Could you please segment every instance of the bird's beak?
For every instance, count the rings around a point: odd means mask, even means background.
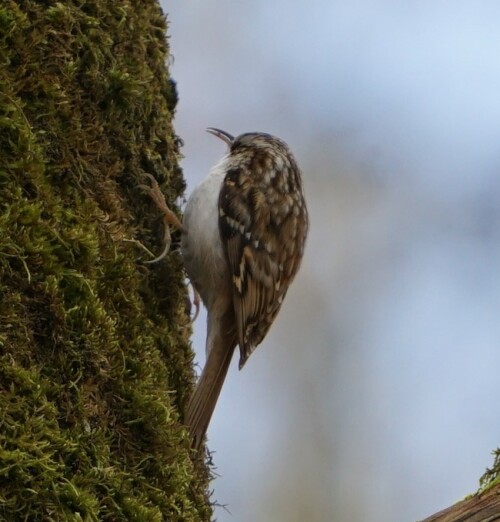
[[[206,129],[209,133],[219,138],[223,141],[230,147],[232,146],[234,139],[234,137],[230,134],[226,132],[216,128],[214,128],[210,127]]]

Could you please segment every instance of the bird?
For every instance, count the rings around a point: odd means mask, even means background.
[[[228,150],[188,198],[182,222],[169,210],[154,178],[150,196],[164,212],[166,227],[169,223],[181,229],[181,251],[187,275],[207,310],[206,362],[185,411],[184,421],[191,434],[193,448],[200,450],[235,350],[239,346],[239,369],[241,370],[256,347],[263,341],[278,313],[289,288],[300,266],[308,233],[309,223],[301,172],[293,155],[286,143],[273,135],[261,132],[249,132],[235,136],[216,128],[210,127],[206,130],[226,143]],[[160,259],[165,255],[165,248],[163,253],[153,261]],[[169,242],[170,235],[167,231],[164,235]]]

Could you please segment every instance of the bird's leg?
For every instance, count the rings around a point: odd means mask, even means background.
[[[170,226],[173,226],[185,234],[187,233],[186,229],[173,211],[168,206],[164,194],[162,193],[158,183],[154,177],[150,174],[146,172],[145,176],[151,181],[151,186],[145,185],[140,185],[140,187],[144,189],[151,198],[155,204],[163,214],[164,226],[164,248],[161,254],[152,260],[146,261],[144,262],[148,264],[153,264],[162,260],[168,253],[170,248],[171,242]],[[200,308],[200,296],[192,283],[190,282],[193,289],[193,303],[195,307],[195,313],[191,321],[194,322],[198,316]]]
[[[170,249],[171,241],[170,226],[173,226],[185,233],[186,232],[181,222],[174,212],[167,205],[164,194],[161,191],[158,183],[154,177],[150,174],[146,173],[145,175],[151,182],[151,186],[144,185],[140,185],[141,188],[144,188],[155,204],[163,213],[164,229],[164,248],[161,254],[152,260],[146,261],[144,263],[151,264],[156,263],[163,259],[168,253]]]
[[[193,304],[195,307],[195,312],[193,317],[191,321],[194,323],[197,318],[199,314],[200,308],[201,299],[200,295],[196,289],[191,281],[190,281],[193,291]]]

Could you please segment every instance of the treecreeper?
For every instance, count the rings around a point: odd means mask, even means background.
[[[264,339],[279,311],[289,287],[299,268],[303,255],[308,228],[308,216],[300,170],[291,151],[283,141],[269,134],[257,132],[245,133],[235,137],[219,129],[207,128],[209,132],[223,140],[228,145],[228,151],[194,190],[187,203],[182,224],[168,207],[156,181],[152,177],[151,197],[164,213],[166,229],[166,247],[159,260],[168,252],[170,242],[169,223],[182,231],[181,249],[187,275],[207,309],[206,362],[186,410],[185,421],[191,433],[193,447],[198,449],[202,443],[228,370],[235,348],[239,346],[239,368],[242,368],[253,351]]]

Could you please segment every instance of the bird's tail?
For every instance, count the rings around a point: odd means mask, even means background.
[[[192,438],[192,447],[198,450],[201,445],[217,402],[221,390],[230,364],[236,343],[230,326],[229,330],[221,328],[216,332],[211,332],[213,336],[209,333],[208,339],[209,347],[207,360],[186,410],[185,423],[189,428]]]

